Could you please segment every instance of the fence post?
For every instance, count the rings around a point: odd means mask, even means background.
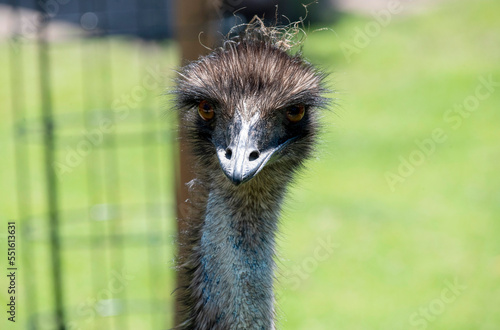
[[[218,0],[198,0],[184,1],[178,0],[176,3],[177,18],[176,31],[176,35],[181,51],[182,62],[196,60],[199,56],[207,53],[207,49],[200,44],[200,33],[203,32],[203,40],[209,45],[213,45],[215,38],[215,32],[211,24],[214,20],[218,4]],[[194,177],[191,166],[193,163],[191,153],[185,141],[185,132],[182,126],[179,130],[179,145],[175,176],[176,192],[177,237],[180,237],[179,233],[186,229],[186,212],[181,212],[189,207],[185,201],[189,198],[186,183],[192,180]],[[176,299],[175,304],[175,316],[174,321],[176,326],[180,323],[182,315],[180,302]],[[177,252],[179,256],[185,255],[185,246],[179,243]],[[176,288],[182,285],[179,275],[177,275],[176,284]]]
[[[55,329],[65,330],[64,300],[63,293],[63,282],[61,264],[61,259],[58,205],[58,187],[56,174],[53,165],[55,161],[55,141],[50,80],[50,68],[49,45],[46,39],[46,27],[50,18],[46,15],[42,15],[41,25],[38,30],[37,40],[38,46],[38,63],[40,72],[41,112],[44,130],[43,140],[44,144],[44,156],[47,199],[49,224],[50,250],[53,276],[52,281],[54,289],[55,319]],[[43,13],[42,6],[45,3],[40,1],[38,4],[40,12]]]

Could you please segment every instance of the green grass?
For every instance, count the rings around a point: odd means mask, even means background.
[[[463,118],[458,126],[446,118],[447,111],[467,100],[480,84],[480,76],[500,82],[500,38],[499,3],[491,0],[475,1],[448,1],[424,11],[411,11],[417,3],[405,3],[405,11],[397,16],[348,61],[341,48],[341,43],[352,44],[356,31],[372,21],[371,17],[345,15],[330,31],[310,32],[304,47],[305,57],[332,73],[330,80],[338,106],[324,116],[325,131],[317,160],[313,160],[291,191],[283,216],[279,244],[277,296],[280,329],[497,329],[500,325],[500,239],[500,178],[498,171],[500,160],[500,85]],[[55,112],[59,114],[109,108],[112,101],[101,96],[110,80],[115,98],[141,84],[147,65],[159,65],[167,82],[170,69],[178,63],[175,49],[170,43],[156,50],[125,40],[113,39],[111,44],[91,40],[83,49],[94,60],[87,66],[91,76],[102,74],[102,79],[89,86],[84,83],[85,72],[74,63],[82,60],[78,42],[55,44],[53,54]],[[139,207],[145,201],[173,203],[170,152],[168,146],[161,161],[146,159],[140,149],[120,148],[121,202]],[[0,88],[0,150],[4,156],[0,166],[2,189],[0,193],[2,220],[17,219],[22,211],[17,209],[14,164],[14,147],[10,88]],[[99,171],[96,164],[107,153],[95,151],[61,183],[64,210],[85,209],[103,196],[87,197],[86,171]],[[71,306],[84,302],[91,290],[85,261],[93,260],[88,250],[71,248],[66,251],[68,296]],[[134,206],[129,206],[122,226],[107,229],[102,221],[87,225],[85,214],[69,213],[63,218],[65,235],[97,233],[113,230],[147,233],[151,228],[143,221],[134,221]],[[136,276],[127,286],[127,298],[148,298],[151,294],[142,288],[150,276],[137,270],[145,269],[149,262],[145,257],[147,246],[138,244],[124,248],[127,268]],[[27,147],[31,154],[32,203],[28,214],[35,215],[43,238],[45,201],[40,149],[35,141]],[[36,55],[30,44],[25,48],[23,77],[28,91],[23,97],[28,119],[36,118],[40,106],[37,92]],[[173,275],[168,262],[173,256],[172,237],[167,237],[161,260],[151,267],[159,279],[155,298],[167,297],[166,311],[172,308]],[[24,269],[36,268],[38,276],[26,276],[40,283],[39,304],[47,311],[51,305],[47,242],[41,239],[37,241],[37,266],[23,265]],[[430,139],[435,129],[442,129],[447,139],[433,145],[433,151],[408,173],[399,174],[401,159],[407,159],[418,150],[415,141]],[[163,185],[158,195],[149,195],[143,181],[156,178],[140,173],[164,169]],[[10,87],[8,45],[0,43],[0,85]],[[161,109],[165,105],[160,90],[151,90],[137,109]],[[141,117],[133,115],[116,125],[116,134],[136,130],[135,121]],[[135,313],[129,318],[133,328],[155,328],[146,316]],[[116,318],[99,318],[80,326],[85,329],[104,328]],[[169,223],[153,223],[164,232],[174,234],[173,211],[168,214]],[[166,122],[146,121],[144,128],[170,127],[169,118]],[[77,120],[72,124],[67,120],[67,134],[82,128]],[[388,172],[400,176],[400,181],[391,186],[386,179]],[[110,61],[112,65],[111,79],[102,70]],[[106,285],[109,275],[104,274],[95,287]],[[456,280],[460,285],[455,293],[446,289]],[[20,328],[27,323],[20,304]],[[81,93],[86,88],[92,97],[86,100]],[[157,146],[151,146],[151,155],[160,152]],[[0,301],[5,302],[8,296],[1,290]],[[167,312],[167,324],[171,324],[172,314]],[[325,240],[334,246],[329,249],[324,247]],[[129,141],[116,141],[121,147]]]

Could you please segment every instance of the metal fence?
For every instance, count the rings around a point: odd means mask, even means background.
[[[53,1],[11,1],[1,8],[9,19],[10,38],[3,42],[8,55],[1,71],[8,76],[13,142],[12,153],[5,158],[12,161],[14,172],[13,179],[17,193],[16,219],[18,247],[17,273],[19,277],[16,326],[31,329],[160,329],[172,324],[172,291],[174,280],[172,265],[175,222],[173,194],[173,131],[170,122],[176,118],[165,114],[166,97],[161,94],[168,84],[169,70],[179,61],[175,47],[163,39],[171,34],[169,18],[171,14],[169,1]],[[5,119],[9,111],[1,111]]]

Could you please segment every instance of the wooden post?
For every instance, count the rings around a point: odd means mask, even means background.
[[[200,38],[205,45],[213,46],[215,39],[215,32],[213,27],[218,5],[218,0],[196,0],[184,1],[178,0],[176,11],[177,22],[176,29],[176,37],[180,47],[183,64],[189,61],[198,59],[200,55],[208,54],[208,50],[200,44]],[[180,126],[179,133],[179,147],[176,165],[176,183],[177,223],[177,238],[180,232],[186,229],[186,220],[188,205],[185,201],[189,198],[186,183],[192,180],[194,177],[191,166],[193,163],[191,153],[184,139],[185,134],[184,129]],[[175,305],[175,325],[179,325],[181,316],[180,309],[180,304],[176,298]],[[178,246],[178,253],[180,256],[184,255],[183,246]],[[177,275],[176,288],[183,284]]]

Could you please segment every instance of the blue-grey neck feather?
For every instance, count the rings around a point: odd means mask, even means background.
[[[243,186],[238,189],[212,189],[208,197],[205,220],[201,232],[201,236],[197,251],[199,262],[193,281],[196,285],[195,293],[199,298],[195,324],[210,324],[212,319],[211,329],[273,329],[274,309],[273,283],[275,235],[283,191],[248,193]]]

